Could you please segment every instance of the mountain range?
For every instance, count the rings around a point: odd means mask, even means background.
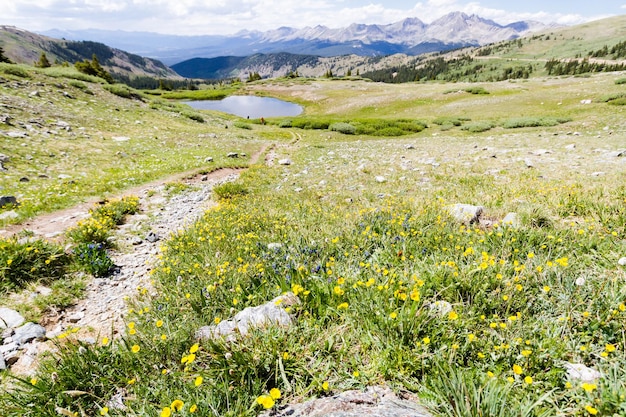
[[[529,34],[558,26],[531,21],[522,21],[504,25],[480,17],[459,12],[452,12],[428,24],[417,18],[408,18],[395,23],[383,25],[353,24],[347,27],[334,29],[322,26],[299,28],[283,27],[265,32],[245,30],[229,36],[219,35],[189,36],[167,35],[157,33],[95,30],[51,30],[42,33],[48,36],[72,40],[87,40],[101,42],[114,47],[159,60],[169,65],[195,58],[208,58],[224,56],[247,56],[260,53],[264,54],[282,52],[313,55],[326,57],[351,54],[362,56],[381,56],[399,53],[411,55],[454,49],[467,46],[478,46],[504,40],[514,39]]]

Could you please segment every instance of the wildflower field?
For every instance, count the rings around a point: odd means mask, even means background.
[[[249,416],[293,402],[381,384],[415,393],[435,416],[626,416],[626,268],[617,262],[626,255],[626,168],[623,157],[613,155],[626,144],[626,131],[620,108],[600,105],[582,116],[569,108],[562,116],[574,119],[561,125],[476,133],[432,127],[412,135],[392,138],[343,134],[329,131],[301,130],[298,143],[276,142],[273,159],[290,157],[292,164],[253,164],[229,189],[215,195],[216,204],[197,223],[164,241],[160,261],[152,276],[158,295],[152,298],[143,287],[129,301],[126,335],[116,340],[102,334],[95,346],[74,340],[71,331],[61,336],[59,356],[45,362],[34,377],[18,381],[11,394],[0,396],[0,405],[6,416],[83,415],[140,416]],[[295,320],[291,327],[268,326],[232,341],[196,339],[195,333],[201,326],[220,323],[247,307],[259,305],[291,291],[300,301],[286,308]],[[484,206],[481,222],[469,224],[455,220],[448,209],[457,202]],[[568,364],[584,364],[602,376],[584,381],[568,376]],[[285,128],[270,124],[251,128],[268,143]],[[506,224],[502,220],[508,212],[517,213],[519,224]],[[124,401],[122,407],[110,406],[116,396]]]

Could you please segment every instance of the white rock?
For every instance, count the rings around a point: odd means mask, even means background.
[[[111,138],[113,139],[111,140],[118,142],[122,142],[129,141],[130,139],[130,137],[124,136],[115,136]]]
[[[508,226],[513,228],[516,229],[520,227],[520,222],[518,214],[513,212],[510,212],[503,218],[501,222],[502,226]]]
[[[278,162],[279,165],[291,165],[292,163],[292,161],[288,158],[283,158],[285,159],[280,159]]]
[[[566,362],[564,365],[568,375],[571,379],[578,380],[585,382],[590,382],[594,381],[602,376],[602,374],[596,370],[588,367],[583,364],[577,363],[572,363]]]
[[[246,336],[251,329],[269,326],[279,326],[286,327],[291,325],[293,320],[289,314],[285,311],[285,307],[299,303],[299,299],[291,292],[279,296],[264,304],[256,307],[249,307],[238,313],[231,319],[223,321],[215,326],[205,326],[199,329],[196,333],[197,339],[213,339],[223,337],[228,341],[232,341],[236,340],[237,335]]]
[[[450,215],[454,217],[456,221],[461,222],[466,222],[473,223],[478,221],[481,215],[484,210],[484,206],[476,206],[468,204],[453,204],[455,205],[448,206],[447,209]]]
[[[444,317],[446,315],[451,311],[452,311],[452,307],[451,303],[448,302],[443,300],[439,300],[430,304],[429,307],[430,312],[440,317]]]
[[[4,307],[0,307],[0,329],[13,328],[19,327],[24,323],[25,319],[18,312],[8,308]]]
[[[386,181],[385,177],[381,176],[377,176],[376,175],[375,180],[380,183],[384,183]]]
[[[623,257],[618,260],[618,264],[622,266],[626,266],[626,257]]]

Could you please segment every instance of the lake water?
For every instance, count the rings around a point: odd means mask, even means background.
[[[258,118],[265,117],[297,116],[304,110],[300,105],[273,98],[252,96],[230,96],[220,100],[210,100],[188,101],[183,102],[196,109],[201,110],[215,110],[224,112],[246,118],[246,117],[258,119]]]

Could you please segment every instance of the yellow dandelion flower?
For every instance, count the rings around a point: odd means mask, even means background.
[[[509,376],[508,378],[507,376],[507,381],[511,383],[513,383],[515,381],[514,378]]]
[[[448,315],[449,320],[457,320],[459,317],[458,313],[456,313],[453,309]]]
[[[138,345],[133,345],[131,349],[132,352],[134,353],[138,353],[140,350],[140,346]]]
[[[396,312],[392,312],[390,315],[391,320],[392,319],[396,319],[398,315]]]
[[[324,381],[322,384],[322,388],[324,391],[328,391],[329,389],[329,385],[328,381]]]
[[[360,376],[360,372],[357,370],[355,371],[354,371],[352,375],[355,377],[359,377]]]
[[[195,378],[194,384],[196,387],[200,386],[203,382],[203,377],[201,376],[199,376]]]
[[[165,341],[167,338],[168,337],[164,334],[163,334],[160,336],[161,340]]]
[[[532,350],[522,350],[521,352],[522,356],[527,357],[531,355],[532,354]]]
[[[195,404],[194,404],[189,408],[189,412],[191,413],[195,413],[198,409],[198,406]]]
[[[281,391],[277,388],[272,388],[269,392],[270,397],[275,400],[280,399],[281,397]]]
[[[489,378],[493,378],[495,375],[492,371],[488,371],[487,374],[487,375]]]
[[[157,328],[159,328],[163,326],[163,321],[161,320],[157,320],[155,324]]]
[[[529,385],[532,384],[533,380],[531,376],[527,376],[524,378],[524,382]]]
[[[171,406],[170,406],[173,411],[179,411],[183,408],[184,404],[182,400],[177,399],[172,402]]]
[[[128,385],[132,385],[136,383],[136,380],[137,379],[133,378],[127,381],[127,383]]]
[[[105,337],[101,340],[101,344],[104,346],[108,345],[110,340],[108,339],[110,338]]]
[[[337,308],[340,309],[347,309],[349,306],[350,305],[346,302],[342,302],[344,303],[339,304]]]
[[[268,409],[272,408],[275,404],[275,402],[270,395],[262,395],[257,398],[256,403],[262,405],[264,409]]]
[[[616,350],[616,346],[613,344],[606,344],[605,349],[608,353],[613,352]]]
[[[597,386],[596,384],[584,382],[584,383],[581,384],[581,386],[585,391],[590,393],[597,388]]]
[[[102,416],[106,416],[108,415],[108,411],[109,411],[108,407],[103,407],[100,411],[100,415]]]
[[[171,415],[171,408],[169,407],[164,407],[161,412],[160,415],[160,417],[170,417]]]
[[[513,372],[518,375],[522,374],[523,373],[523,369],[519,365],[515,364],[513,366]]]
[[[193,354],[197,352],[199,348],[199,344],[197,343],[193,345],[192,345],[189,350],[189,352]]]
[[[587,405],[586,404],[585,409],[588,413],[592,415],[596,415],[598,414],[598,410],[592,406],[591,405]]]

